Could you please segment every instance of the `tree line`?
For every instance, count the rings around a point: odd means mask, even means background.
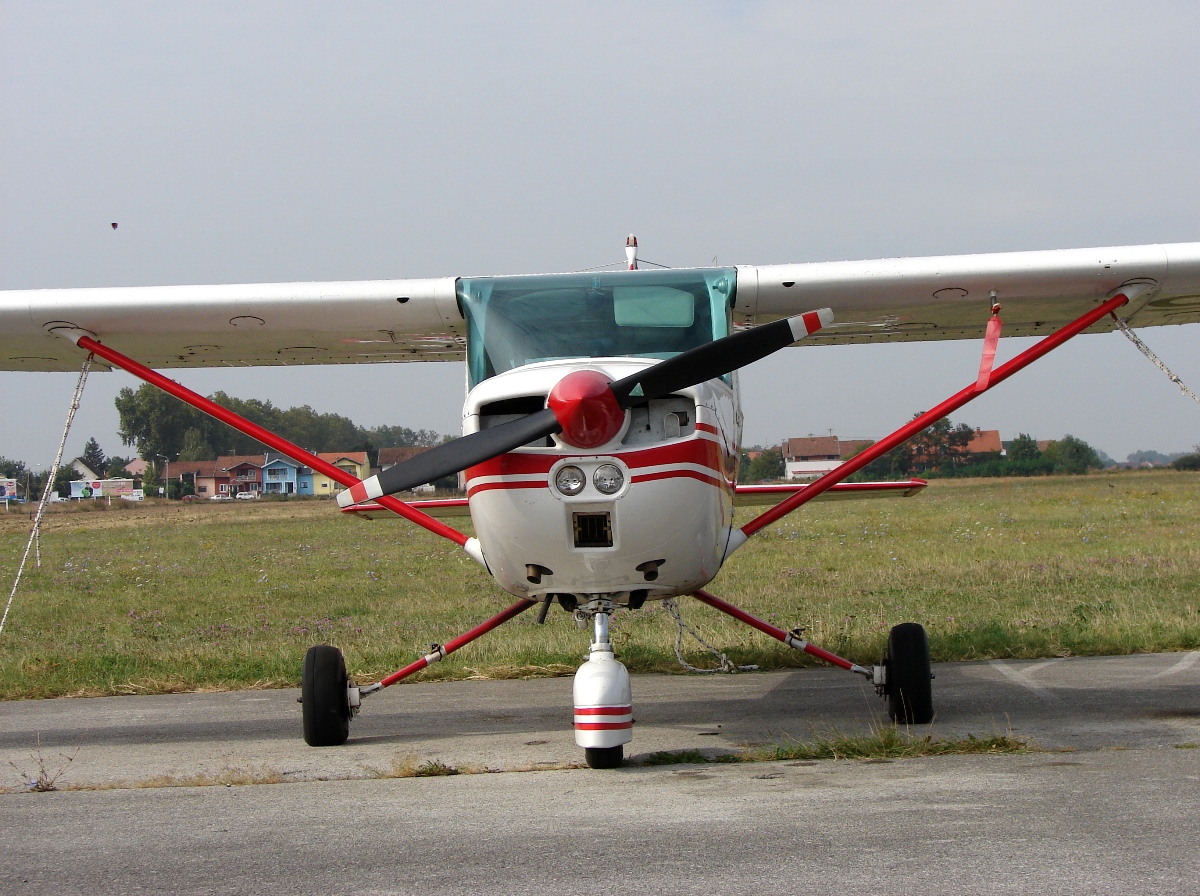
[[[966,450],[976,430],[965,424],[954,425],[949,419],[942,419],[852,475],[850,481],[900,480],[915,476],[926,478],[1027,476],[1080,474],[1106,466],[1100,452],[1083,440],[1071,435],[1052,441],[1043,449],[1031,435],[1022,433],[1009,443],[1006,452],[977,453]],[[785,460],[779,447],[757,450],[753,460],[745,450],[742,456],[742,481],[750,483],[781,479],[785,476]],[[1168,466],[1181,470],[1200,470],[1200,445],[1195,453],[1175,458]]]
[[[134,446],[137,456],[147,461],[146,488],[161,484],[163,456],[172,462],[215,460],[218,456],[263,454],[266,446],[146,383],[136,390],[126,387],[119,392],[115,402],[119,417],[119,435],[124,446]],[[377,466],[379,449],[393,447],[432,447],[450,438],[431,430],[394,426],[361,427],[339,414],[317,412],[309,406],[278,408],[269,401],[239,399],[219,390],[207,398],[312,452],[366,451],[371,466]],[[101,478],[125,478],[125,468],[136,456],[106,455],[95,437],[89,439],[79,459]],[[22,461],[0,457],[0,478],[16,479],[31,497],[41,495],[48,473],[35,473]],[[83,477],[68,463],[55,470],[53,489],[63,496],[69,492],[69,483]]]
[[[267,446],[146,383],[136,390],[126,387],[119,392],[115,402],[119,415],[119,435],[125,445],[133,445],[142,459],[152,462],[160,456],[183,461],[215,460],[219,456],[261,454]],[[397,426],[361,427],[346,417],[332,413],[320,413],[307,405],[285,409],[257,399],[240,399],[219,391],[207,397],[212,401],[312,452],[361,450],[367,452],[371,465],[376,466],[379,449],[391,447],[432,447],[446,438],[434,431]]]

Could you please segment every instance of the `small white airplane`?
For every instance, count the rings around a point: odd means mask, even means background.
[[[364,697],[408,677],[533,606],[557,603],[593,625],[591,656],[577,672],[574,689],[576,741],[593,767],[617,767],[632,736],[632,695],[626,669],[614,656],[607,625],[612,610],[688,594],[787,644],[870,679],[896,720],[924,724],[934,716],[928,643],[922,626],[907,622],[892,629],[884,661],[869,667],[849,662],[702,591],[733,552],[765,526],[822,494],[912,494],[924,482],[842,484],[849,475],[1079,333],[1200,321],[1200,243],[809,264],[639,270],[636,239],[628,238],[625,271],[349,282],[0,291],[0,370],[76,370],[87,357],[106,368],[120,367],[343,484],[338,501],[347,513],[397,514],[458,544],[518,600],[508,609],[377,683],[352,683],[339,649],[314,645],[303,660],[303,737],[312,746],[343,744]],[[812,484],[758,488],[737,485],[742,425],[736,370],[789,345],[982,338],[984,346],[977,380]],[[152,368],[465,360],[468,377],[462,437],[361,481],[170,380]],[[458,471],[466,473],[467,499],[404,503],[393,495]],[[740,528],[732,522],[737,493],[786,495],[781,502]],[[1006,333],[1044,338],[1011,361],[992,369],[1004,306]],[[441,506],[466,503],[477,535],[469,538],[429,514]]]

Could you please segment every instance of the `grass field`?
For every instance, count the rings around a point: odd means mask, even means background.
[[[118,694],[297,685],[302,654],[314,642],[341,646],[355,675],[371,680],[392,671],[513,602],[459,549],[402,522],[345,520],[327,501],[54,508],[44,528],[41,569],[29,568],[0,642],[0,698],[87,694]],[[880,658],[889,626],[912,619],[927,626],[935,661],[1165,651],[1200,648],[1200,474],[1150,471],[1047,479],[938,480],[916,498],[813,504],[759,535],[737,553],[708,590],[786,628],[803,625],[814,642],[867,664]],[[530,612],[423,673],[424,678],[551,676],[573,672],[585,654],[589,638],[556,608],[542,627]],[[611,627],[618,653],[632,671],[680,671],[674,653],[675,625],[660,604],[616,614]],[[808,659],[686,598],[681,600],[685,619],[736,662],[775,668],[809,664]],[[0,581],[6,598],[27,536],[28,518],[15,512],[0,516]],[[686,643],[688,661],[705,667],[712,657]]]

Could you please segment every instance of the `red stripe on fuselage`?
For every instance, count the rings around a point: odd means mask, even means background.
[[[692,470],[680,469],[647,474],[636,475],[632,477],[632,483],[636,483],[660,480],[672,478],[692,478],[702,482],[720,487],[724,484],[722,479]]]
[[[719,472],[723,469],[723,447],[713,439],[693,437],[683,441],[646,449],[612,452],[610,456],[617,457],[631,469],[644,467],[686,463],[704,466]],[[598,455],[566,455],[558,453],[519,453],[514,452],[499,456],[467,469],[466,476],[468,480],[484,477],[501,476],[524,476],[549,473],[552,466],[561,460],[571,457],[589,458]]]
[[[540,480],[513,480],[482,483],[475,485],[469,486],[467,493],[468,499],[479,492],[498,489],[506,490],[511,489],[546,488],[548,484],[546,479]]]

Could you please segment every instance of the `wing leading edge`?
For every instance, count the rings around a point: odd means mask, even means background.
[[[90,331],[101,341],[153,368],[463,360],[465,327],[455,296],[455,277],[418,280],[0,291],[0,370],[75,370],[79,351],[52,332],[56,326]],[[824,305],[833,308],[836,321],[804,344],[840,344],[980,338],[994,298],[1002,304],[1006,335],[1044,335],[1132,283],[1147,283],[1154,288],[1122,311],[1124,319],[1139,327],[1200,322],[1200,243],[738,267],[735,319],[740,326],[756,326]],[[1110,331],[1113,322],[1105,319],[1089,332]]]

